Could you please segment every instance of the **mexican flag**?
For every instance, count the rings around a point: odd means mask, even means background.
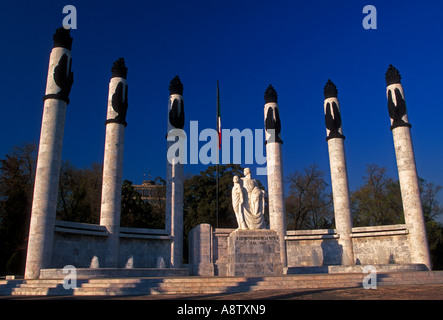
[[[220,104],[219,87],[219,82],[217,79],[217,130],[219,139],[218,144],[220,150],[221,148],[221,121]]]

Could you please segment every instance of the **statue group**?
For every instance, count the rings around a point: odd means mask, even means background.
[[[259,186],[256,180],[251,178],[250,168],[244,168],[244,177],[240,178],[236,175],[233,177],[232,202],[238,225],[238,229],[244,230],[249,229],[253,230],[256,229],[265,229],[266,227],[264,218],[265,198],[264,200],[265,191],[259,188]]]

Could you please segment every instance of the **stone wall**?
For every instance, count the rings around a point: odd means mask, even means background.
[[[406,225],[389,225],[387,226],[358,227],[352,228],[351,236],[355,260],[357,264],[365,265],[370,264],[411,264],[411,258],[409,246],[409,234]],[[342,249],[338,241],[339,235],[335,229],[320,229],[318,230],[288,230],[285,238],[286,242],[288,268],[293,267],[328,266],[340,265],[341,261]],[[227,275],[228,253],[228,236],[236,229],[226,229],[222,228],[214,229],[209,225],[200,225],[191,230],[190,244],[190,250],[193,256],[190,260],[191,269],[196,261],[206,261],[205,272],[200,268],[195,268],[190,272],[195,275],[216,275],[223,276]],[[200,231],[205,233],[206,244],[202,245],[198,243],[201,238]],[[212,239],[208,235],[212,233]],[[213,269],[209,266],[213,264]]]
[[[411,263],[408,238],[408,231],[405,225],[389,225],[385,226],[357,227],[352,228],[351,236],[355,260],[357,264],[402,264]],[[342,249],[337,240],[339,236],[334,229],[324,229],[322,230],[307,230],[287,231],[286,241],[287,240],[288,267],[305,266],[314,266],[339,265]]]
[[[357,262],[363,265],[370,264],[401,264],[412,263],[411,258],[409,244],[409,234],[406,225],[387,225],[389,226],[360,227],[352,228],[352,232],[351,235],[353,244],[354,256]]]
[[[119,259],[119,267],[125,267],[129,259],[132,257],[133,263],[133,268],[154,268],[158,267],[159,259],[163,259],[165,267],[171,267],[171,243],[172,237],[167,234],[166,230],[156,229],[134,228],[122,228],[120,230]]]
[[[311,266],[334,265],[340,264],[342,251],[338,241],[339,236],[334,229],[320,229],[318,230],[288,230],[286,238],[288,268],[289,267],[300,266]]]
[[[189,233],[189,263],[191,270],[190,269],[191,274],[196,274],[204,276],[210,276],[214,275],[214,270],[213,255],[212,248],[214,247],[212,243],[213,234],[213,230],[210,224],[201,224],[193,228]]]
[[[52,263],[52,268],[62,268],[66,265],[73,265],[78,268],[89,268],[92,260],[95,256],[100,267],[103,267],[108,232],[104,226],[62,221],[56,221],[55,236]],[[351,236],[355,258],[358,264],[404,264],[411,263],[411,258],[409,246],[409,233],[405,225],[392,225],[388,226],[364,227],[352,228]],[[323,266],[340,265],[342,250],[338,242],[339,236],[335,229],[321,229],[319,230],[288,230],[285,238],[286,242],[288,267]],[[163,260],[165,267],[170,267],[170,244],[172,239],[165,230],[137,228],[120,228],[119,243],[119,255],[118,268],[124,268],[128,266],[134,268],[153,268],[158,267],[159,258]],[[191,274],[208,276],[213,275],[225,276],[228,272],[228,237],[235,229],[220,228],[214,229],[208,224],[201,224],[191,230],[189,240],[189,261]]]
[[[54,248],[51,267],[56,268],[62,268],[66,265],[72,265],[78,268],[87,268],[91,266],[91,262],[93,258],[98,259],[99,267],[103,267],[104,258],[106,253],[106,242],[108,235],[106,227],[98,225],[61,221],[56,221]],[[134,268],[156,268],[160,257],[163,259],[165,267],[170,267],[170,247],[171,237],[163,230],[139,228],[125,228],[121,227],[120,232],[118,267],[123,268],[130,265]]]
[[[228,263],[228,236],[236,229],[222,228],[214,229],[213,236],[213,244],[214,266],[214,275],[218,275],[223,276],[227,275],[228,271],[227,267]]]

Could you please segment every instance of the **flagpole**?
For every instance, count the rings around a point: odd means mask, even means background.
[[[219,157],[220,141],[220,137],[218,140],[217,156],[216,171],[216,228],[220,227],[219,226],[218,218],[219,216]],[[217,109],[216,116],[217,114],[216,121],[217,129],[219,135],[219,130],[221,130],[221,128],[219,128],[219,106],[219,82],[217,79]]]

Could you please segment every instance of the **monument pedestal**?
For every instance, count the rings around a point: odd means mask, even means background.
[[[273,230],[262,229],[258,230],[237,230],[231,233],[228,238],[228,253],[227,276],[258,276],[279,275],[283,275],[283,268],[281,260],[279,238],[277,232]]]

